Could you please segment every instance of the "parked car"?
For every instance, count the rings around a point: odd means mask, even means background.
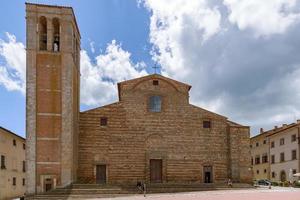
[[[257,180],[254,182],[254,186],[257,187],[265,186],[270,187],[271,185],[271,181],[270,181],[266,179],[259,179],[261,180]]]

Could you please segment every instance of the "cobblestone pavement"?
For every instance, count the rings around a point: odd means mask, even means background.
[[[145,197],[143,195],[139,195],[127,197],[105,198],[107,200],[166,200],[300,200],[300,189],[296,188],[286,188],[274,187],[271,189],[265,188],[253,189],[231,190],[202,191],[195,192],[164,194],[150,194]]]

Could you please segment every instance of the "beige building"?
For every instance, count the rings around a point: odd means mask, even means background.
[[[251,138],[250,144],[251,152],[251,160],[253,173],[253,177],[255,180],[264,179],[268,179],[271,177],[269,176],[270,172],[269,157],[269,148],[268,135],[270,135],[272,131],[268,131],[264,132],[262,128],[259,134]]]
[[[299,151],[300,151],[299,145],[300,131],[300,119],[296,123],[292,123],[288,125],[284,123],[281,127],[275,126],[273,129],[266,131],[261,130],[260,134],[251,138],[251,152],[252,162],[253,176],[255,180],[262,179],[268,179],[275,182],[292,181],[292,182],[297,179],[293,177],[293,174],[298,173],[300,169]]]
[[[288,125],[284,124],[281,129],[275,132],[268,136],[270,143],[270,177],[272,181],[289,181],[293,182],[297,179],[292,174],[298,173],[300,168],[299,157],[299,147],[300,125],[300,120],[298,120],[297,123],[293,123]]]
[[[0,127],[0,153],[1,157],[0,170],[0,199],[10,199],[23,196],[25,192],[25,139],[2,127]]]

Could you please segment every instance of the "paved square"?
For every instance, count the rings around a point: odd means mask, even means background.
[[[232,190],[203,191],[194,192],[167,194],[150,194],[145,197],[141,195],[132,196],[128,197],[104,198],[104,199],[117,200],[300,200],[300,189],[296,188],[286,188],[274,187],[271,189],[264,188],[254,189]]]

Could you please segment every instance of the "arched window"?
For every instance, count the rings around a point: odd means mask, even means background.
[[[39,33],[39,49],[42,50],[47,50],[47,21],[45,17],[43,15],[41,18],[40,16],[39,23],[39,31],[38,29]]]
[[[54,18],[52,22],[53,26],[53,51],[55,51],[55,52],[60,50],[60,24],[58,19],[56,18]]]
[[[161,97],[159,96],[151,96],[149,100],[149,108],[150,112],[160,112],[161,110]]]

